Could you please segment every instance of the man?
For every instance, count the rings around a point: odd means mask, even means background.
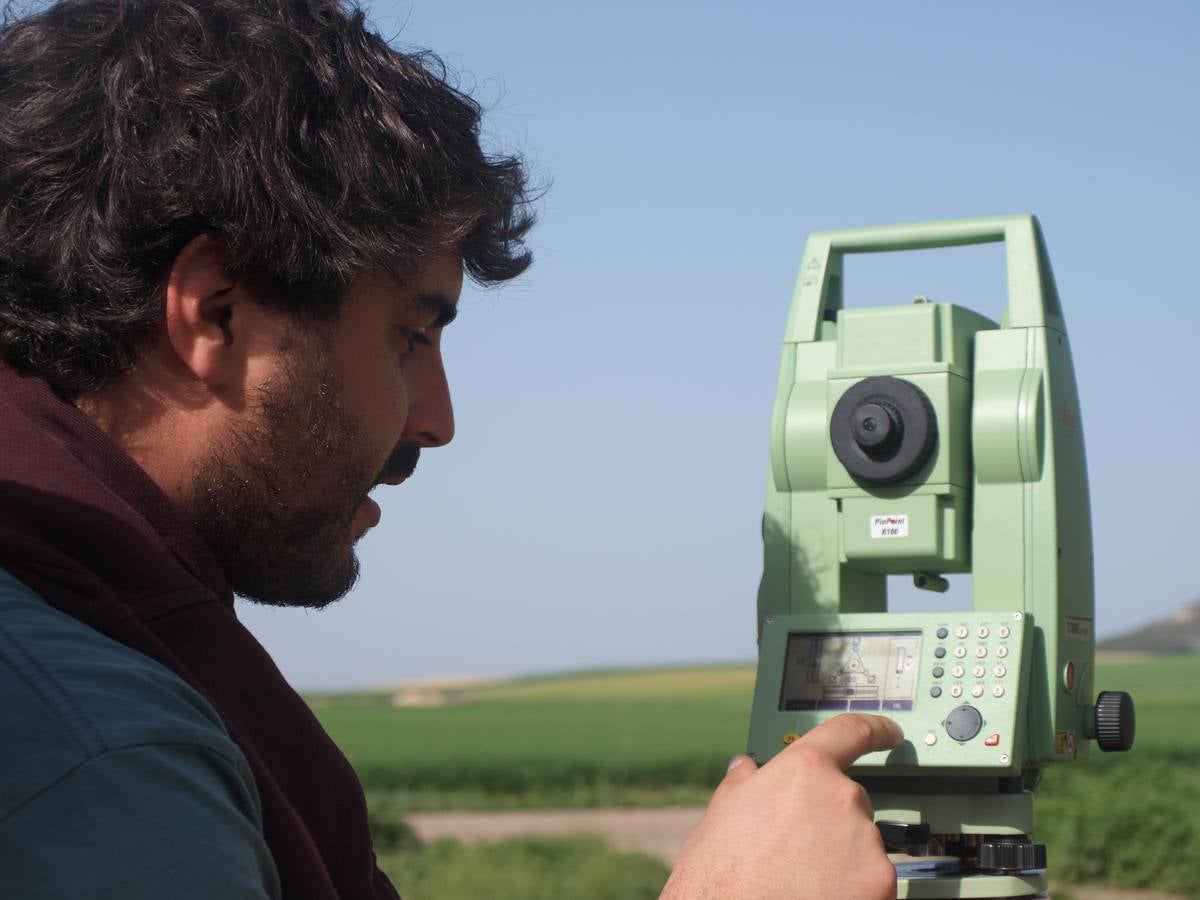
[[[440,352],[441,330],[453,319],[464,271],[484,284],[513,278],[530,264],[523,238],[532,223],[521,162],[480,150],[478,105],[448,85],[434,58],[396,53],[337,0],[87,0],[62,3],[7,26],[0,37],[0,566],[0,694],[6,706],[0,791],[0,895],[26,897],[390,898],[396,893],[374,862],[362,791],[348,764],[234,613],[234,593],[265,603],[322,606],[346,594],[358,574],[353,545],[381,516],[370,490],[408,478],[422,449],[444,445],[453,436],[453,417]],[[672,897],[889,896],[895,885],[862,791],[840,773],[859,753],[895,745],[900,735],[883,719],[847,716],[814,732],[760,771],[746,757],[736,760],[665,890]]]

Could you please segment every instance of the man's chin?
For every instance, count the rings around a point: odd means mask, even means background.
[[[261,572],[251,576],[247,573],[230,582],[232,588],[241,598],[265,605],[314,609],[321,609],[344,597],[355,585],[359,576],[359,562],[352,550],[343,562],[335,566],[328,566],[320,572],[312,565],[292,567],[288,572]]]

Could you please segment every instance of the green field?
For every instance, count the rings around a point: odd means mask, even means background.
[[[393,692],[310,697],[318,716],[351,759],[365,784],[377,830],[391,833],[409,811],[422,809],[684,803],[704,803],[731,755],[744,748],[753,678],[751,667],[714,667],[690,669],[599,672],[552,678],[534,678],[444,693],[442,706],[397,709]],[[1154,888],[1194,895],[1200,882],[1200,654],[1102,664],[1098,666],[1097,689],[1125,689],[1136,697],[1138,724],[1137,744],[1132,754],[1094,754],[1086,763],[1050,767],[1038,796],[1039,837],[1049,844],[1053,875],[1066,884],[1083,882]],[[615,870],[626,871],[630,865],[609,854]],[[592,867],[600,866],[597,848],[589,848]],[[551,852],[536,844],[518,852]],[[568,894],[560,884],[546,889]],[[447,852],[480,853],[474,848]]]
[[[403,896],[431,900],[645,900],[657,898],[670,872],[662,862],[640,854],[617,853],[595,838],[525,838],[469,847],[447,839],[428,846],[386,851],[380,855],[379,864],[387,872]]]
[[[1134,696],[1137,715],[1137,741],[1134,750],[1178,750],[1189,752],[1200,750],[1200,652],[1118,663],[1101,661],[1097,668],[1097,690],[1125,690]]]
[[[719,779],[730,756],[744,749],[753,670],[743,667],[632,672],[626,671],[516,681],[476,690],[446,706],[408,709],[392,707],[392,694],[313,698],[318,716],[350,758],[368,790],[392,792],[410,808],[549,806],[627,803],[704,802],[708,791]]]

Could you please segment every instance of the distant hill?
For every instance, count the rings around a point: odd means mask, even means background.
[[[1200,601],[1196,601],[1161,620],[1130,632],[1097,644],[1098,649],[1107,650],[1162,653],[1200,651]]]

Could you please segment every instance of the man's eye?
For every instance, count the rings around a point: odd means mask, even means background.
[[[423,328],[400,327],[397,330],[401,336],[402,340],[401,356],[407,355],[413,349],[415,345],[431,345],[431,341]]]

